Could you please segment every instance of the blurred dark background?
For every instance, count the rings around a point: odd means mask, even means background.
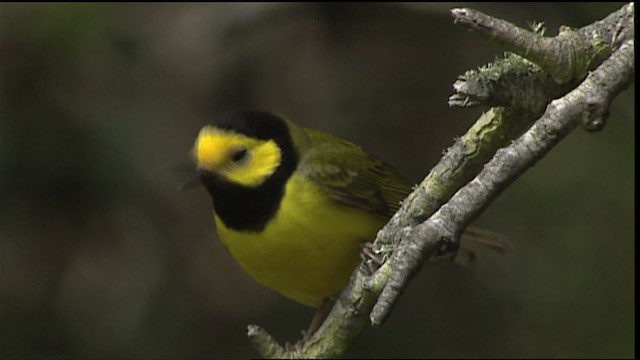
[[[425,175],[448,146],[471,125],[482,110],[448,109],[447,100],[457,75],[502,56],[502,50],[453,25],[448,10],[465,5],[528,28],[528,21],[546,21],[549,35],[555,35],[560,24],[580,28],[617,10],[622,3],[426,4],[169,4],[2,4],[0,9],[1,229],[0,356],[8,358],[205,358],[257,356],[245,338],[247,324],[259,323],[283,341],[296,341],[314,312],[254,283],[239,267],[216,239],[210,199],[203,189],[180,193],[175,190],[185,177],[174,168],[189,162],[188,152],[199,129],[212,118],[235,109],[261,109],[282,112],[302,125],[328,131],[356,142],[417,181]],[[634,357],[634,89],[629,89],[614,101],[608,126],[600,133],[574,132],[492,204],[475,224],[507,235],[515,245],[509,256],[484,260],[469,269],[447,264],[427,264],[411,284],[386,325],[366,329],[347,355],[353,357]]]

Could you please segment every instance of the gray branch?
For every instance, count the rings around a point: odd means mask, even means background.
[[[542,113],[549,100],[562,96],[579,84],[590,70],[596,67],[626,40],[633,39],[634,5],[630,3],[602,20],[573,31],[567,27],[562,28],[559,35],[551,38],[542,36],[544,31],[540,23],[536,32],[524,30],[504,20],[496,19],[471,9],[455,9],[451,12],[455,23],[468,29],[512,52],[505,57],[477,70],[469,70],[454,83],[455,94],[450,97],[449,102],[450,106],[469,107],[481,105],[515,107],[534,113]]]
[[[633,38],[634,27],[629,25],[633,25],[634,13],[634,3],[629,3],[619,10],[611,14],[604,19],[577,30],[566,27],[561,27],[559,34],[553,38],[545,37],[518,27],[501,19],[496,19],[471,9],[452,9],[455,24],[469,29],[492,42],[496,43],[505,49],[528,59],[537,64],[559,84],[564,84],[572,80],[582,78],[586,72],[595,68],[611,53],[611,49],[616,49],[627,39]]]
[[[371,314],[371,322],[380,324],[386,316],[414,273],[425,260],[448,248],[455,248],[462,231],[505,189],[523,173],[545,155],[576,126],[585,123],[597,126],[604,124],[611,100],[629,85],[634,80],[634,40],[629,40],[596,70],[590,74],[582,84],[562,98],[551,102],[543,116],[524,134],[509,147],[499,150],[494,157],[477,177],[459,191],[431,217],[425,222],[414,227],[401,241],[401,246],[394,255],[395,266],[390,278]]]
[[[500,105],[484,113],[465,135],[458,139],[377,236],[374,246],[387,261],[377,269],[366,263],[360,265],[321,327],[300,352],[287,350],[281,346],[265,331],[254,325],[249,326],[248,336],[261,355],[268,358],[337,357],[343,354],[368,321],[375,325],[380,325],[389,314],[396,300],[425,260],[435,258],[454,258],[460,234],[504,189],[541,158],[579,124],[591,129],[601,129],[605,122],[611,100],[631,83],[634,77],[634,6],[632,2],[598,22],[574,31],[564,28],[555,38],[547,38],[518,28],[511,24],[468,9],[453,9],[454,22],[475,31],[516,54],[461,77],[454,87],[457,92],[450,100],[451,106]],[[514,143],[510,142],[524,132]]]

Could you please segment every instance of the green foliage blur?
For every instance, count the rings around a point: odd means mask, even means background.
[[[446,102],[457,76],[503,55],[502,50],[453,25],[447,10],[465,5],[525,27],[532,21],[545,21],[548,35],[555,35],[560,25],[579,27],[602,18],[620,7],[622,3],[426,4],[273,4],[269,3],[57,4],[1,4],[0,9],[0,190],[1,244],[0,357],[7,358],[230,358],[257,356],[246,339],[246,324],[259,323],[282,341],[296,341],[314,312],[258,285],[244,273],[216,239],[210,198],[202,188],[180,193],[175,189],[187,177],[188,153],[199,129],[209,120],[233,109],[260,109],[281,112],[301,124],[351,139],[418,182],[482,111],[449,109]],[[427,264],[409,286],[386,325],[366,330],[347,355],[353,357],[634,357],[634,89],[629,89],[615,100],[607,128],[593,135],[578,129],[496,200],[475,224],[508,235],[515,247],[506,257],[485,259],[468,269],[447,264]]]

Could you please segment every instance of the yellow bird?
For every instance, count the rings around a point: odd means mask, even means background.
[[[197,136],[192,152],[196,168],[195,180],[199,181],[211,195],[217,231],[220,239],[229,252],[256,281],[299,303],[317,308],[343,288],[360,260],[361,244],[374,240],[377,232],[398,209],[402,201],[412,191],[412,184],[391,167],[350,142],[322,132],[300,127],[282,116],[263,111],[242,111],[229,113],[204,126]],[[480,234],[472,237],[495,251],[502,252],[506,247],[505,243]],[[305,337],[311,336],[319,322],[318,313]]]

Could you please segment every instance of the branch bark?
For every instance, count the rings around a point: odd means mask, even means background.
[[[254,325],[250,325],[248,336],[263,357],[340,357],[369,320],[374,326],[382,323],[411,278],[427,258],[454,258],[460,234],[505,188],[539,160],[579,124],[590,130],[601,130],[605,123],[611,101],[634,80],[634,6],[632,2],[602,20],[577,30],[562,28],[558,36],[549,38],[518,28],[511,24],[469,9],[453,9],[454,23],[468,28],[516,53],[492,65],[465,74],[453,87],[458,92],[450,98],[450,106],[500,105],[484,113],[466,134],[457,140],[377,236],[374,246],[388,260],[372,274],[370,264],[363,263],[359,266],[322,326],[300,352],[288,352],[265,331]],[[528,128],[517,140],[506,146]]]
[[[450,248],[455,248],[461,233],[497,196],[530,167],[544,156],[579,124],[604,124],[611,100],[629,85],[634,80],[634,40],[629,40],[596,70],[590,74],[582,84],[561,99],[552,101],[544,115],[524,134],[511,145],[498,151],[477,177],[460,190],[427,221],[413,228],[403,240],[405,244],[394,255],[395,266],[390,278],[371,314],[372,322],[379,323],[385,318],[415,271],[425,259],[436,255],[438,251],[446,251]]]

